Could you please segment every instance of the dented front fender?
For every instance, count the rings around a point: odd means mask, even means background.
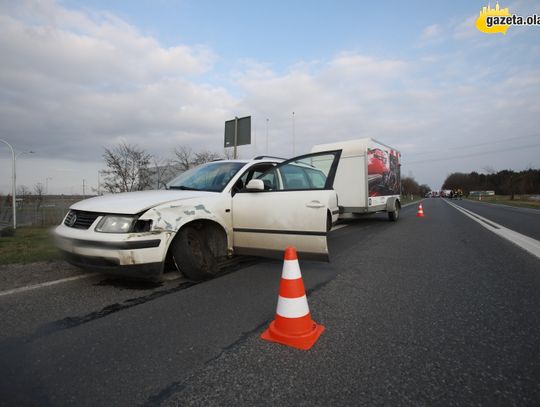
[[[145,212],[139,219],[152,221],[151,229],[149,233],[156,233],[169,232],[174,235],[185,225],[192,222],[200,220],[208,220],[219,224],[227,234],[228,248],[232,248],[232,235],[231,200],[229,199],[224,201],[222,195],[219,199],[195,200],[176,202],[172,202],[154,207]]]

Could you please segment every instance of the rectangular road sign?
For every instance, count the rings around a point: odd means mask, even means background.
[[[224,147],[235,147],[234,139],[235,141],[235,123],[237,123],[237,139],[236,146],[251,144],[251,116],[230,120],[225,122],[225,130]]]

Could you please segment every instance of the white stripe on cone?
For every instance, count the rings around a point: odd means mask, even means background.
[[[278,299],[277,309],[276,313],[282,317],[291,318],[297,318],[302,317],[309,314],[309,309],[307,301],[306,294],[301,297],[295,298],[287,298],[279,296]]]
[[[281,279],[282,278],[288,280],[293,280],[301,278],[301,274],[299,264],[297,259],[295,260],[284,260]]]

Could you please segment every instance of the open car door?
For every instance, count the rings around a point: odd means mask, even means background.
[[[334,150],[303,155],[286,161],[267,171],[256,179],[249,182],[246,188],[235,194],[232,200],[233,244],[235,253],[240,254],[270,257],[282,257],[284,249],[288,246],[294,246],[303,259],[328,260],[327,234],[329,230],[328,214],[337,209],[336,192],[332,189],[337,167],[341,154],[341,150]]]

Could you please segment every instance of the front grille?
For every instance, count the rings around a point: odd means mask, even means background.
[[[64,223],[66,226],[79,229],[88,229],[93,223],[101,214],[100,213],[90,212],[71,210],[66,217]]]

